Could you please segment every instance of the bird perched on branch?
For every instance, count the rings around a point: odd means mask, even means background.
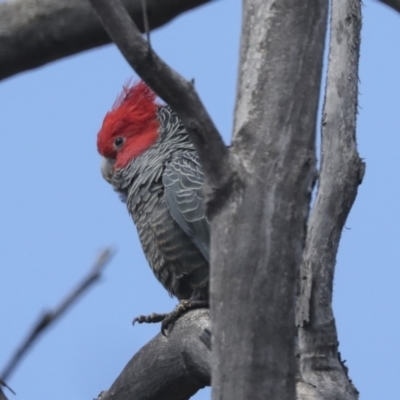
[[[134,322],[162,322],[162,333],[183,313],[189,309],[208,306],[209,260],[209,224],[206,218],[202,192],[204,177],[199,158],[183,124],[169,106],[158,104],[154,93],[142,81],[130,86],[126,85],[111,110],[106,115],[97,138],[98,151],[102,157],[101,171],[104,178],[119,193],[135,223],[143,250],[154,274],[171,295],[176,296],[180,301],[177,307],[169,314],[154,314],[136,317]]]

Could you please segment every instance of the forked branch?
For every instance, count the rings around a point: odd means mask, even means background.
[[[347,372],[339,359],[337,333],[332,308],[332,299],[333,279],[337,252],[342,230],[356,196],[358,187],[363,178],[365,166],[358,155],[356,141],[356,124],[358,89],[358,67],[360,43],[361,15],[361,2],[357,0],[332,0],[329,64],[322,125],[321,166],[317,195],[308,223],[308,232],[301,270],[301,292],[298,304],[297,321],[299,330],[300,369],[304,381],[312,385],[319,394],[315,399],[358,399],[358,393],[347,376]]]

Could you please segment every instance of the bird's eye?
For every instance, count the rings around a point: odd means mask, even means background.
[[[124,138],[120,137],[118,137],[114,140],[114,144],[116,147],[120,147],[124,142]]]

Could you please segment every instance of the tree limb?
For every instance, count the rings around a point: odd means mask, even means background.
[[[363,178],[365,166],[358,156],[356,141],[356,123],[358,88],[358,69],[361,21],[361,5],[359,0],[332,0],[330,48],[327,83],[322,125],[321,164],[317,197],[308,222],[308,233],[301,271],[301,291],[298,303],[297,322],[299,329],[300,369],[304,381],[315,387],[319,394],[315,399],[327,399],[354,400],[358,398],[358,393],[347,376],[347,370],[341,361],[338,351],[338,341],[332,307],[333,278],[337,252],[342,230],[357,193],[357,189]]]
[[[179,116],[196,146],[208,183],[214,188],[219,188],[223,185],[229,170],[228,161],[228,151],[219,133],[196,92],[192,83],[186,80],[173,70],[150,49],[147,42],[143,39],[137,27],[129,16],[120,0],[115,0],[111,2],[107,0],[89,0],[98,14],[106,30],[134,70]]]
[[[200,339],[200,336],[205,329],[210,327],[209,311],[205,309],[191,310],[177,320],[166,338],[160,333],[147,344],[137,353],[132,358],[108,391],[100,394],[97,400],[187,400],[201,388],[210,385],[211,375],[211,353]]]
[[[380,2],[384,4],[385,4],[393,9],[398,12],[400,12],[400,0],[377,0]]]
[[[18,364],[40,335],[43,334],[46,329],[60,318],[72,305],[76,303],[91,286],[100,279],[102,273],[105,267],[109,262],[113,254],[110,249],[106,249],[100,254],[91,269],[89,273],[67,296],[61,303],[52,310],[45,312],[39,319],[18,349],[17,349],[0,375],[3,380],[7,380]]]
[[[15,0],[0,3],[0,80],[11,76],[17,73],[38,67],[52,61],[95,47],[110,43],[110,39],[99,22],[88,0]],[[154,29],[165,24],[181,13],[211,1],[212,0],[146,0],[146,6],[150,29]],[[142,0],[124,0],[127,10],[143,32]]]

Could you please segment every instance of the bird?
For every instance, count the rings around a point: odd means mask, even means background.
[[[105,116],[97,137],[97,150],[102,157],[101,164],[101,172],[103,177],[114,189],[125,203],[136,227],[141,245],[147,260],[155,276],[171,296],[175,296],[180,301],[172,313],[144,315],[135,318],[132,322],[162,322],[161,331],[164,335],[178,318],[189,309],[208,307],[209,292],[210,226],[206,214],[206,208],[202,192],[204,181],[204,173],[199,157],[184,125],[175,112],[168,106],[158,102],[156,94],[142,81],[126,84],[111,109]]]

